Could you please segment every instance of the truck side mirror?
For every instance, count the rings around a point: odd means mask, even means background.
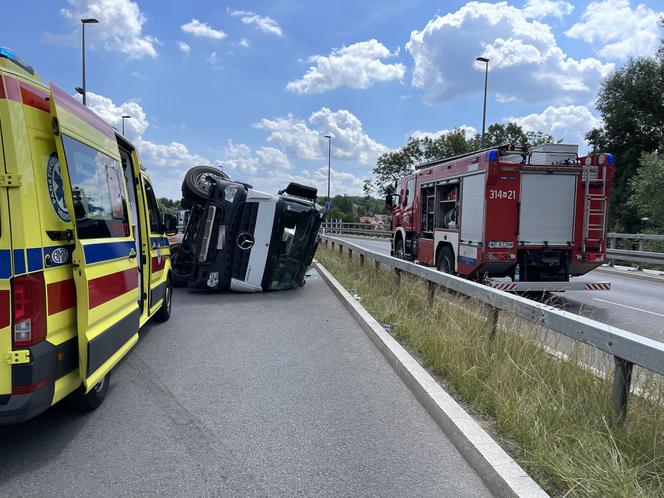
[[[170,236],[176,235],[178,232],[177,223],[177,219],[175,215],[167,213],[163,215],[163,224],[165,235]]]
[[[391,209],[393,208],[393,196],[391,193],[387,193],[386,196],[385,202],[386,208]]]

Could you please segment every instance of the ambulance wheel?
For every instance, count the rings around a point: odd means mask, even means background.
[[[82,411],[93,411],[101,405],[107,394],[109,387],[111,375],[110,370],[101,380],[98,384],[97,384],[86,394],[84,391],[84,386],[82,386],[72,394],[72,400],[77,408]]]
[[[158,311],[155,315],[155,320],[158,322],[165,322],[169,320],[171,314],[173,286],[170,276],[167,281],[163,300],[162,305]]]
[[[189,199],[195,202],[203,202],[208,198],[212,184],[217,180],[230,180],[229,176],[220,169],[212,166],[195,166],[188,170],[185,175],[182,187],[183,198]]]
[[[439,253],[436,266],[438,271],[450,274],[454,274],[454,261],[453,263],[454,256],[452,250],[448,247],[443,247]]]

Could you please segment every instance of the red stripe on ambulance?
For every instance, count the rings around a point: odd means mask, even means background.
[[[0,291],[0,328],[8,327],[10,323],[10,295],[9,291]]]
[[[136,268],[129,269],[89,280],[88,284],[89,298],[89,309],[92,309],[100,305],[124,294],[138,287],[138,273]]]
[[[48,316],[76,307],[76,297],[75,284],[73,279],[70,279],[47,284],[48,300]]]

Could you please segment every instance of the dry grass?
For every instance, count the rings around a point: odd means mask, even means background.
[[[443,377],[454,394],[466,402],[475,413],[492,419],[508,450],[549,493],[560,496],[632,497],[649,496],[664,496],[664,420],[662,379],[653,375],[647,376],[641,388],[645,397],[632,396],[626,423],[622,425],[611,422],[611,381],[599,379],[579,366],[576,353],[566,362],[560,361],[545,352],[532,338],[539,332],[524,330],[523,323],[501,319],[501,326],[494,342],[488,342],[481,304],[439,291],[430,307],[425,285],[417,279],[402,275],[401,285],[397,287],[394,273],[386,270],[376,272],[370,260],[361,268],[358,260],[320,246],[316,257],[351,293],[360,297],[363,305],[380,323],[389,324],[391,332],[402,344],[421,359],[429,370]],[[604,368],[609,372],[613,366],[606,364]]]

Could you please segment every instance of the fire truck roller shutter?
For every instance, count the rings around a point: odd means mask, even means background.
[[[465,242],[470,242],[477,243],[483,241],[484,214],[485,204],[485,173],[464,177],[462,182],[461,207],[461,240]]]
[[[566,245],[573,240],[577,174],[560,174],[523,172],[521,178],[521,200],[519,230],[519,241],[527,245],[544,245],[545,240],[549,245]]]

